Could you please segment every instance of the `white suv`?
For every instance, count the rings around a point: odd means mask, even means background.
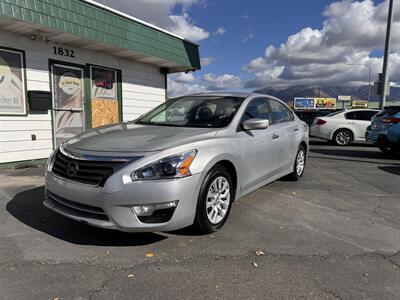
[[[310,135],[312,136],[331,141],[338,145],[343,146],[348,145],[353,142],[365,141],[365,133],[367,128],[371,123],[371,118],[379,112],[378,110],[364,109],[354,109],[350,110],[335,112],[329,115],[315,119],[310,128]]]

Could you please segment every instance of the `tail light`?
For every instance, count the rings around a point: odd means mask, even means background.
[[[322,119],[318,119],[317,118],[316,125],[323,125],[327,123],[328,122]]]
[[[393,117],[391,118],[385,118],[381,119],[381,122],[387,124],[395,124],[400,123],[400,118],[397,118]]]

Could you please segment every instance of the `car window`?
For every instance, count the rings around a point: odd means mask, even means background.
[[[400,113],[400,106],[395,106],[393,107],[387,107],[380,112],[375,116],[379,117],[388,116],[393,116]]]
[[[371,121],[372,117],[375,115],[376,115],[377,112],[373,111],[368,111],[369,110],[365,111],[358,111],[357,114],[357,120],[370,121]]]
[[[351,112],[349,112],[345,114],[345,118],[351,120],[355,120],[357,119],[357,115],[355,111]]]
[[[273,100],[269,100],[271,111],[273,123],[278,123],[290,121],[294,119],[294,116],[292,112],[283,104],[277,101]]]
[[[251,101],[248,105],[242,119],[242,122],[253,118],[264,119],[269,120],[270,118],[267,101],[265,98],[258,98],[251,100]]]

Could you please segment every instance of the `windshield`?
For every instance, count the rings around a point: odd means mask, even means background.
[[[245,98],[237,97],[208,97],[204,96],[192,97],[188,96],[174,99],[167,101],[136,121],[137,124],[166,126],[189,127],[212,128],[221,128],[229,125]]]

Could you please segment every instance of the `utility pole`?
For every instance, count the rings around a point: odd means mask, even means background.
[[[388,66],[390,50],[391,34],[391,27],[393,20],[393,0],[389,0],[389,7],[387,25],[386,37],[385,46],[384,58],[382,74],[382,86],[381,97],[380,108],[381,110],[385,106],[386,100],[386,91],[389,90],[390,92],[390,87],[388,69],[387,71]]]

